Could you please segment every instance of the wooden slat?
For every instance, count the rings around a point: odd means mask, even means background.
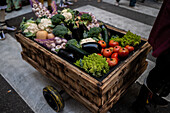
[[[99,109],[95,104],[94,104],[89,101],[78,93],[68,85],[65,83],[60,79],[45,69],[41,67],[38,63],[34,62],[33,60],[28,57],[27,56],[27,55],[22,52],[21,55],[22,53],[22,58],[30,64],[36,69],[43,75],[49,78],[57,83],[71,96],[75,99],[82,103],[86,107],[91,111],[95,113],[100,110]]]

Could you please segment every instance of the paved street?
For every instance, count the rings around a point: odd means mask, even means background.
[[[3,41],[0,41],[0,75],[0,81],[4,81],[0,83],[2,90],[0,90],[2,92],[0,95],[0,110],[3,113],[14,113],[14,111],[17,113],[25,113],[23,112],[29,113],[33,112],[38,113],[55,113],[48,105],[45,100],[42,94],[42,90],[45,86],[50,85],[55,86],[59,90],[61,90],[59,86],[40,74],[40,73],[22,59],[20,54],[21,50],[20,44],[16,41],[15,36],[15,32],[7,32],[6,35],[7,39]],[[157,3],[152,0],[148,0],[144,3],[137,2],[136,6],[137,6],[139,10],[128,7],[129,1],[127,0],[121,0],[119,7],[114,5],[115,0],[104,0],[100,3],[97,3],[97,0],[90,0],[92,1],[84,0],[79,0],[72,6],[70,6],[71,9],[75,9],[80,11],[91,12],[95,15],[97,19],[105,23],[118,28],[126,31],[130,30],[132,32],[141,36],[144,38],[148,39],[151,30],[158,13],[162,3]],[[155,66],[155,58],[152,57],[150,52],[147,58],[148,64],[147,70],[143,73],[139,79],[133,84],[122,98],[113,107],[108,113],[134,113],[131,107],[132,103],[134,102],[136,98],[141,85],[151,69]],[[8,23],[17,27],[18,28],[21,21],[24,16],[28,19],[35,16],[31,11],[31,7],[28,5],[23,7],[21,11],[14,11],[7,14],[6,18]],[[64,93],[63,98],[67,100],[65,100],[65,109],[60,113],[89,113],[90,111],[77,101],[73,99],[68,95]],[[149,110],[153,113],[170,113],[170,105],[166,108],[156,108],[155,110],[153,106],[148,106]],[[17,104],[17,106],[13,108],[12,103],[14,99]],[[2,109],[2,105],[5,105],[3,106],[9,109]],[[16,107],[18,107],[18,112],[16,108]],[[170,100],[170,98],[166,99]]]

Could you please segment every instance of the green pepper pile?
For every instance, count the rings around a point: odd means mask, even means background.
[[[107,61],[106,63],[106,58],[103,58],[105,57],[99,55],[95,53],[92,54],[87,56],[82,57],[84,58],[83,59],[77,60],[75,64],[76,65],[81,68],[82,68],[89,73],[90,73],[94,76],[96,77],[100,77],[107,73],[108,71],[109,73],[109,67]]]

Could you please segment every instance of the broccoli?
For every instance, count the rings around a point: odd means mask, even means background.
[[[102,39],[100,35],[100,34],[102,30],[100,27],[93,27],[93,29],[92,27],[88,33],[88,37],[94,38],[95,40],[99,39],[97,40],[102,40]]]
[[[79,45],[76,39],[72,39],[68,41],[66,45],[69,44],[76,46],[77,48],[81,48],[80,43]]]
[[[109,67],[105,57],[103,57],[95,53],[92,54],[87,56],[88,57],[84,56],[83,59],[77,60],[74,64],[81,68],[82,68],[89,73],[90,73],[94,76],[96,77],[100,77],[107,73],[108,71],[109,73]]]
[[[82,14],[81,19],[86,26],[87,26],[88,23],[92,21],[92,17],[88,14]]]
[[[57,14],[55,15],[51,18],[52,22],[52,24],[57,25],[64,21],[65,19],[65,17],[64,16],[60,14]]]
[[[68,32],[67,28],[66,27],[61,25],[57,25],[53,30],[53,34],[56,36],[63,38],[64,38],[64,37]]]

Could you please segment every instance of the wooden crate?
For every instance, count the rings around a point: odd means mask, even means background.
[[[17,41],[21,44],[22,48],[22,53],[21,51],[22,57],[25,60],[40,72],[44,75],[51,79],[55,81],[71,96],[86,106],[90,111],[95,112],[93,113],[99,112],[103,113],[108,111],[119,99],[120,97],[127,89],[145,70],[147,66],[146,58],[148,53],[151,49],[151,47],[147,41],[147,40],[142,38],[142,40],[146,41],[144,45],[140,48],[132,55],[123,62],[105,78],[100,82],[86,73],[81,70],[55,54],[49,51],[35,42],[25,37],[20,33],[16,34]],[[110,29],[124,34],[127,33],[123,31],[110,26],[107,26]]]

